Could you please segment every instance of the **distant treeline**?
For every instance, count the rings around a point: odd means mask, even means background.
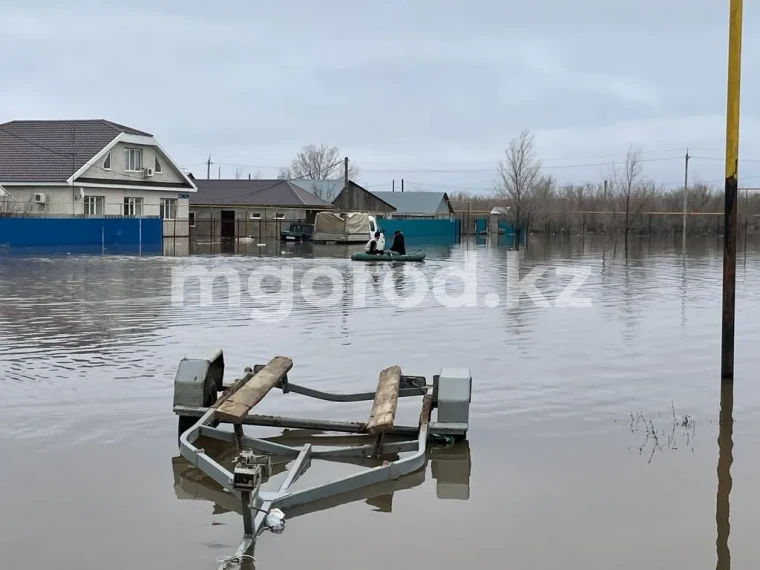
[[[602,183],[598,185],[570,185],[556,187],[552,184],[545,185],[542,192],[531,196],[530,218],[527,222],[528,230],[532,233],[565,234],[594,233],[612,233],[624,224],[625,211],[624,198]],[[635,217],[631,216],[630,233],[649,233],[661,235],[682,233],[683,188],[672,190],[652,190],[637,197],[639,212]],[[723,190],[704,184],[695,184],[687,189],[687,235],[709,235],[722,232],[724,203]],[[487,217],[492,208],[510,206],[510,200],[498,197],[476,196],[461,192],[454,192],[450,196],[456,215],[464,220],[464,228],[474,227],[468,219]],[[738,207],[741,227],[753,231],[760,229],[760,195],[750,192],[740,191]]]

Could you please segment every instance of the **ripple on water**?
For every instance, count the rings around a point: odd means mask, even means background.
[[[176,258],[84,257],[0,259],[0,384],[3,390],[4,422],[0,422],[0,441],[10,441],[31,454],[57,450],[76,457],[76,466],[124,453],[130,469],[151,471],[156,461],[149,448],[170,455],[175,435],[171,409],[173,376],[180,358],[223,347],[229,378],[277,353],[294,357],[293,381],[340,392],[373,389],[380,368],[399,363],[407,373],[431,376],[444,366],[470,366],[475,381],[472,402],[473,490],[470,502],[453,506],[416,504],[418,494],[398,494],[393,507],[411,519],[428,507],[435,516],[417,528],[467,516],[486,521],[496,511],[498,522],[456,528],[455,533],[478,553],[527,550],[545,558],[534,567],[558,567],[552,552],[589,559],[585,567],[595,567],[605,548],[573,551],[589,537],[625,558],[643,555],[641,567],[682,567],[695,535],[712,546],[715,502],[713,488],[717,431],[721,267],[720,248],[714,240],[690,248],[686,263],[670,243],[635,243],[628,261],[599,242],[566,240],[529,250],[519,264],[522,277],[534,268],[545,269],[538,286],[550,306],[539,306],[524,295],[517,306],[507,306],[508,259],[504,250],[464,244],[432,252],[426,264],[376,267],[335,257],[327,259],[253,256]],[[758,365],[755,347],[760,337],[759,255],[750,250],[737,275],[737,374],[749,379]],[[753,503],[751,479],[760,469],[745,446],[759,432],[760,402],[754,381],[737,383],[737,440],[746,442],[737,455],[747,505]],[[239,301],[221,282],[214,288],[212,306],[199,307],[200,286],[188,282],[182,305],[172,302],[172,271],[194,265],[231,270],[243,286]],[[323,267],[341,282],[333,301],[318,303],[298,286],[292,294],[266,279],[253,294],[246,287],[266,267],[293,273],[297,285],[311,269]],[[651,437],[630,418],[652,418],[659,438],[668,439],[673,410],[696,421],[687,449],[680,431],[677,454],[668,441],[649,464]],[[332,408],[324,404],[286,397],[263,401],[263,412],[330,417]],[[148,514],[170,491],[160,475],[152,471],[129,498]],[[447,268],[464,269],[465,283],[450,279],[445,288],[454,298],[475,284],[475,306],[444,307],[435,280]],[[571,278],[566,271],[580,269],[589,275],[574,296],[590,299],[589,307],[563,307],[553,304]],[[316,279],[311,294],[328,300],[333,290],[331,283]],[[370,404],[345,406],[345,417],[363,419]],[[65,498],[76,482],[61,478],[54,491]],[[679,552],[665,561],[646,553],[671,548]],[[646,534],[657,548],[628,544]],[[194,521],[210,525],[205,503]],[[500,296],[496,307],[485,304],[488,293]],[[400,304],[418,293],[420,301],[407,308]],[[745,552],[759,553],[745,537]],[[548,535],[555,547],[542,548]],[[705,528],[696,523],[707,512]]]

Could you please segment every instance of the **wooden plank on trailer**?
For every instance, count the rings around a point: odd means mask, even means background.
[[[368,433],[373,434],[385,433],[392,430],[397,409],[401,371],[400,366],[391,366],[380,373],[374,400],[369,420],[366,426]]]
[[[218,407],[216,413],[217,417],[233,423],[241,422],[255,405],[259,403],[269,391],[277,385],[293,366],[293,362],[290,358],[282,356],[276,356],[247,382],[233,393],[223,402]]]

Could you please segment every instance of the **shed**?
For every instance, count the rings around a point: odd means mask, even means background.
[[[309,192],[298,185],[286,180],[240,179],[196,179],[198,191],[190,200],[190,219],[191,235],[196,236],[231,238],[242,237],[279,238],[281,230],[287,228],[291,222],[313,222],[317,212],[334,209],[333,205]]]
[[[348,187],[343,189],[331,203],[338,209],[342,211],[351,211],[364,212],[371,215],[388,216],[395,212],[396,208],[389,202],[352,181],[349,181]]]

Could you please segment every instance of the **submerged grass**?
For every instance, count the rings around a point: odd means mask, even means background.
[[[696,421],[693,416],[687,414],[681,415],[676,413],[674,403],[671,401],[671,417],[664,421],[661,413],[646,415],[642,412],[630,413],[630,432],[636,434],[643,434],[644,440],[639,446],[631,447],[638,450],[640,455],[647,455],[650,464],[657,452],[674,451],[681,449],[690,449],[694,451],[693,443],[696,435]]]

